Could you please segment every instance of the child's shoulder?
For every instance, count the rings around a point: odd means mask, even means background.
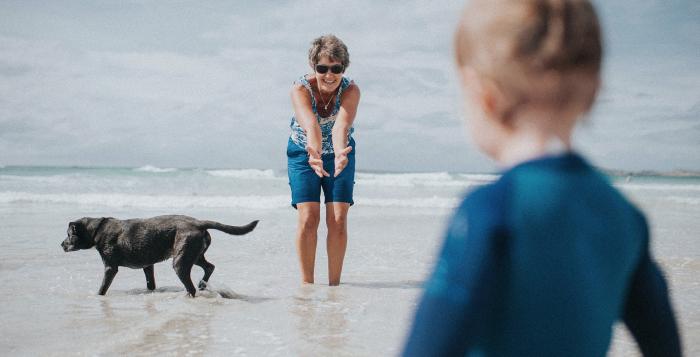
[[[479,187],[471,191],[466,195],[457,209],[455,215],[466,218],[470,221],[493,225],[497,225],[504,216],[507,206],[507,199],[508,191],[507,182],[501,179],[496,181]]]
[[[466,194],[460,206],[461,209],[477,208],[482,209],[490,207],[493,208],[497,208],[501,202],[501,200],[505,198],[507,188],[502,179],[499,179],[493,182],[477,187]]]
[[[643,213],[614,186],[609,178],[597,169],[579,154],[571,152],[564,155],[545,158],[520,165],[503,174],[501,179],[507,193],[506,203],[511,219],[523,219],[532,220],[533,218],[556,221],[565,213],[577,212],[581,218],[598,218],[602,216],[617,217],[626,221],[644,222]]]

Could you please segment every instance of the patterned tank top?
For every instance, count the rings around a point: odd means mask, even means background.
[[[312,110],[316,117],[321,130],[322,140],[322,154],[333,154],[332,135],[331,133],[341,104],[341,98],[343,91],[353,82],[348,78],[343,76],[335,100],[334,107],[329,117],[321,117],[318,112],[317,105],[311,86],[305,75],[296,82],[302,84],[309,92],[311,96],[312,106]],[[304,149],[307,145],[307,137],[305,132],[293,115],[290,122],[291,134],[291,139],[295,144]],[[348,134],[348,142],[350,141],[354,128],[350,127]]]

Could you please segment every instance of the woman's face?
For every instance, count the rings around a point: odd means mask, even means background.
[[[335,91],[341,83],[342,76],[345,69],[339,61],[333,60],[326,56],[322,56],[314,67],[314,74],[321,92],[328,93]],[[321,73],[324,69],[326,73]],[[341,73],[333,73],[338,72],[339,69]]]

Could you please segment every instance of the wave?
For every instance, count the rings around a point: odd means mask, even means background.
[[[22,192],[0,192],[0,204],[32,203],[45,204],[72,204],[84,206],[93,206],[151,208],[243,208],[252,209],[275,209],[290,207],[290,198],[289,194],[264,196],[257,195],[235,196],[206,196],[184,195],[147,195],[116,193],[45,194]],[[459,199],[453,198],[436,197],[403,199],[383,198],[354,197],[357,205],[373,207],[428,208],[454,208],[457,204]]]
[[[430,186],[435,187],[443,186],[458,187],[467,187],[476,184],[481,184],[491,182],[499,178],[501,175],[489,174],[451,174],[446,172],[426,173],[368,173],[356,172],[356,183],[363,185],[391,186],[396,187]],[[271,169],[221,169],[217,170],[205,170],[206,173],[214,177],[258,180],[261,179],[287,179],[286,174],[277,173]]]
[[[152,187],[153,184],[162,185],[164,180],[169,180],[175,176],[166,174],[176,172],[177,179],[184,185],[195,185],[198,189],[201,183],[229,183],[233,180],[273,182],[278,181],[287,181],[286,172],[269,169],[191,169],[161,168],[149,165],[138,168],[113,169],[32,168],[0,172],[0,190],[45,191],[45,184],[56,188],[55,192],[63,192],[66,187],[99,187],[108,185],[120,192],[120,187],[128,191],[135,187]],[[357,172],[355,177],[356,185],[364,187],[411,188],[418,187],[456,189],[467,189],[473,186],[492,182],[501,176],[494,174],[473,174],[440,172],[418,173],[377,173]],[[662,178],[658,180],[635,180],[627,182],[614,180],[614,185],[621,189],[633,191],[681,191],[700,192],[700,181],[692,179],[668,180]]]
[[[361,185],[376,186],[407,187],[423,186],[438,187],[466,187],[485,182],[485,177],[489,182],[493,177],[490,175],[464,175],[462,174],[454,176],[446,172],[439,172],[435,173],[399,173],[393,174],[383,173],[379,174],[371,173],[356,173],[356,183]]]
[[[1,192],[0,197],[0,203],[47,203],[70,204],[97,206],[157,208],[165,207],[182,208],[196,207],[219,208],[241,208],[264,209],[285,207],[289,205],[289,195],[267,196],[250,195],[246,196],[201,196],[169,195],[146,195],[115,193],[107,193],[103,194],[91,193],[69,194],[42,194],[22,192]]]
[[[667,199],[676,203],[685,204],[689,205],[696,206],[700,205],[700,198],[696,197],[689,197],[669,196],[671,197],[667,197]]]
[[[228,169],[226,170],[207,170],[206,172],[210,175],[217,177],[233,178],[246,179],[269,179],[282,178],[280,177],[276,177],[274,171],[270,169],[265,170],[255,169]]]
[[[479,184],[492,181],[498,177],[497,175],[464,174],[452,175],[446,172],[434,173],[397,173],[393,174],[385,173],[367,173],[357,172],[355,178],[356,184],[364,186],[414,187],[417,186],[440,187],[467,187],[475,184]],[[230,169],[228,170],[211,170],[205,171],[210,175],[217,177],[243,179],[270,179],[287,180],[286,174],[276,174],[274,170],[268,169],[264,170],[256,169]]]
[[[696,184],[678,184],[674,183],[668,184],[646,183],[616,183],[613,185],[621,189],[637,191],[643,190],[666,191],[700,191],[700,185]]]
[[[502,175],[496,174],[459,174],[459,177],[469,180],[483,183],[487,183],[492,182],[498,179]]]
[[[450,209],[455,207],[459,204],[459,199],[455,198],[436,197],[424,198],[399,199],[383,198],[368,198],[360,197],[355,199],[356,204],[377,207],[394,207],[417,208],[443,208]]]
[[[41,183],[44,184],[56,184],[65,183],[69,181],[73,176],[62,175],[40,176],[9,175],[0,175],[0,181],[17,182]]]
[[[178,171],[177,170],[176,168],[161,168],[150,165],[146,165],[132,170],[139,172],[160,173],[166,173]]]

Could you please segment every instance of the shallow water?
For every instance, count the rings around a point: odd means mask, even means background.
[[[296,221],[295,213],[288,205],[286,179],[277,172],[252,170],[183,170],[30,169],[6,168],[0,170],[0,303],[0,355],[150,355],[163,353],[176,355],[299,356],[324,355],[347,356],[395,355],[399,352],[426,274],[430,269],[448,215],[463,190],[490,180],[491,176],[436,174],[358,174],[357,199],[349,218],[350,238],[341,287],[328,287],[322,228],[319,234],[315,285],[300,285],[293,238]],[[67,222],[83,216],[144,217],[175,212],[237,225],[260,219],[258,229],[241,238],[214,231],[207,259],[217,266],[208,288],[193,299],[187,297],[168,260],[155,266],[157,290],[147,291],[143,271],[121,268],[106,296],[95,295],[102,277],[102,265],[96,250],[64,253],[58,244],[64,239]],[[700,248],[697,243],[700,185],[697,181],[651,180],[618,183],[622,190],[646,211],[652,228],[654,253],[668,276],[687,355],[700,355],[700,291],[696,277],[700,271]],[[637,355],[636,348],[624,329],[617,327],[610,356]],[[203,272],[195,266],[192,276],[196,283]]]
[[[96,250],[63,253],[59,246],[67,219],[52,215],[57,211],[70,212],[70,208],[49,207],[43,212],[32,204],[15,206],[7,221],[15,220],[16,225],[3,225],[2,237],[19,237],[5,242],[0,270],[2,280],[3,322],[0,350],[22,355],[105,354],[172,352],[178,354],[251,355],[349,355],[396,354],[429,259],[416,265],[415,257],[433,249],[434,239],[414,239],[420,236],[433,237],[439,235],[433,215],[417,215],[398,217],[399,212],[376,211],[372,216],[359,211],[351,218],[354,225],[364,225],[354,230],[341,286],[332,288],[323,283],[327,280],[325,253],[320,248],[317,260],[317,284],[300,286],[293,241],[288,232],[294,232],[295,219],[287,209],[277,214],[259,212],[235,214],[227,220],[211,212],[188,212],[193,215],[237,224],[260,218],[261,222],[255,231],[243,237],[232,237],[213,231],[213,243],[206,256],[216,267],[207,290],[199,293],[196,299],[188,298],[168,261],[155,265],[157,288],[153,293],[146,290],[143,271],[121,268],[106,296],[96,296],[102,275],[102,265]],[[413,231],[378,229],[379,214]],[[198,281],[202,273],[195,267],[192,280]],[[156,212],[137,212],[139,216],[150,216]]]

